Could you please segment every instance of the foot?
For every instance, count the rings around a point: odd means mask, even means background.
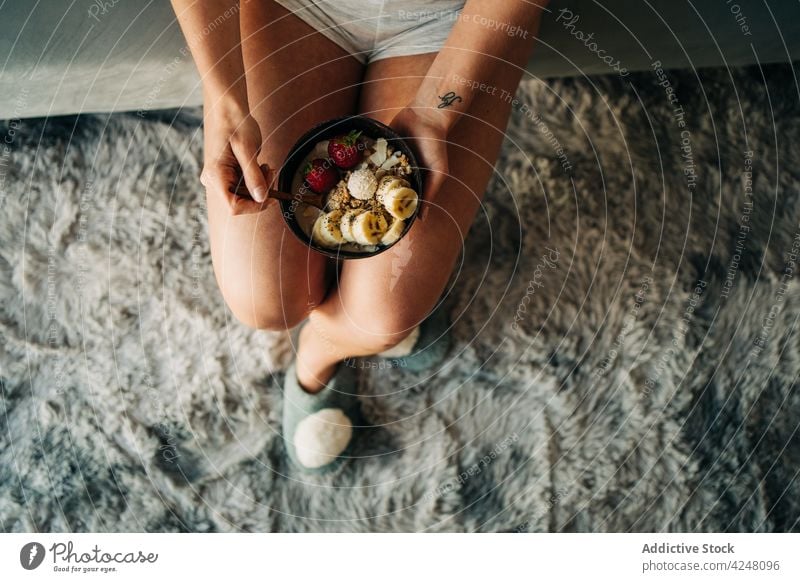
[[[392,360],[394,366],[417,372],[432,369],[439,366],[444,362],[451,345],[449,317],[445,309],[441,305],[432,313],[401,342],[392,348],[377,355],[379,357]]]
[[[340,364],[330,381],[317,393],[310,393],[300,386],[294,362],[287,371],[284,382],[283,435],[288,457],[297,468],[305,472],[326,472],[340,465],[344,459],[343,455],[352,441],[354,429],[358,420],[357,376],[353,368]]]

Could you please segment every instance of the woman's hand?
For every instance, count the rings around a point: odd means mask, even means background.
[[[435,203],[435,199],[442,185],[449,175],[449,167],[447,149],[447,130],[440,115],[438,110],[419,106],[410,105],[399,112],[390,124],[397,133],[408,140],[418,157],[418,162],[421,169],[425,170],[424,190],[422,198],[424,202],[420,211],[420,218],[424,221],[428,214],[428,208]]]
[[[262,211],[272,176],[267,167],[263,173],[256,158],[261,145],[261,134],[258,125],[250,115],[242,54],[238,0],[172,0],[173,7],[203,82],[204,102],[204,168],[200,179],[210,195],[225,198],[232,215]],[[250,196],[237,196],[235,192],[242,179]],[[214,23],[215,27],[209,31],[208,22]]]
[[[544,8],[548,0],[501,2],[494,0],[467,0],[444,45],[435,57],[419,87],[412,102],[397,115],[391,124],[398,133],[410,139],[419,156],[419,164],[427,170],[421,215],[424,217],[437,196],[442,185],[448,176],[447,138],[460,119],[470,111],[477,90],[488,90],[494,95],[498,87],[493,85],[498,66],[510,65],[516,68],[518,81],[530,56]],[[496,28],[485,23],[490,22],[504,23],[506,34],[499,34]]]
[[[246,108],[233,101],[224,99],[213,101],[207,98],[204,113],[204,167],[201,176],[201,181],[211,196],[223,196],[228,204],[231,214],[236,215],[258,212],[264,209],[269,185],[273,177],[272,173],[265,165],[263,170],[259,166],[257,158],[261,145],[261,133],[257,123],[250,115]],[[243,177],[247,190],[251,193],[251,197],[236,195],[236,189]]]

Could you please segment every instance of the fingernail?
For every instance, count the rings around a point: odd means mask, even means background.
[[[255,201],[260,202],[264,202],[266,199],[266,189],[260,186],[254,189],[253,193],[253,197]]]

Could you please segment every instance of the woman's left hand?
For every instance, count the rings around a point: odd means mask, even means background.
[[[420,211],[420,218],[424,221],[431,205],[435,203],[435,199],[441,187],[449,175],[449,168],[447,148],[447,130],[441,122],[441,116],[437,116],[438,111],[409,105],[397,114],[390,125],[399,135],[408,140],[417,155],[420,168],[425,171],[424,189],[422,198],[424,203]]]

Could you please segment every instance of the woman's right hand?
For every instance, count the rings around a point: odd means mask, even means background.
[[[224,197],[233,216],[263,211],[268,189],[274,176],[267,166],[260,167],[257,159],[261,144],[261,133],[258,125],[245,107],[231,99],[212,99],[206,98],[204,112],[204,166],[201,176],[201,181],[210,195]],[[251,197],[237,195],[235,191],[242,178]]]

